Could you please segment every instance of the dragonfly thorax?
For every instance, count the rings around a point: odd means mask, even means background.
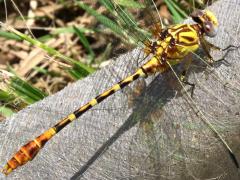
[[[157,58],[163,63],[167,60],[172,60],[181,59],[190,53],[196,51],[199,47],[200,43],[200,39],[204,36],[214,37],[217,31],[218,23],[216,18],[212,12],[207,10],[203,11],[197,10],[190,15],[196,23],[191,25],[189,24],[180,24],[172,26],[166,29],[162,30],[157,33],[154,30],[154,36],[158,38],[154,41],[147,43],[145,49],[146,54],[153,54]]]
[[[150,53],[157,57],[163,64],[165,60],[181,59],[191,52],[192,52],[199,48],[199,34],[198,30],[199,30],[198,26],[195,25],[179,24],[166,29],[160,33],[159,39],[156,40],[150,43],[147,47],[148,53]]]

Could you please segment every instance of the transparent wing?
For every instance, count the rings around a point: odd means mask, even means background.
[[[158,99],[159,108],[153,108],[148,115],[143,118],[135,135],[132,139],[129,157],[131,163],[130,167],[134,167],[132,172],[131,177],[135,177],[139,176],[151,179],[155,177],[165,177],[168,179],[188,179],[189,177],[196,177],[203,180],[205,174],[205,168],[211,171],[211,177],[218,177],[225,176],[233,178],[238,178],[237,169],[231,158],[223,145],[219,140],[202,120],[202,116],[206,118],[210,121],[220,134],[224,136],[232,149],[236,149],[238,145],[239,141],[235,141],[235,145],[228,140],[238,132],[240,118],[238,112],[239,106],[236,102],[240,99],[239,83],[237,83],[235,73],[227,75],[235,80],[230,87],[225,87],[226,85],[222,79],[220,74],[213,73],[206,75],[206,70],[202,71],[196,66],[195,72],[191,76],[191,82],[195,82],[196,88],[194,100],[201,111],[203,115],[199,116],[192,106],[188,101],[185,93],[176,95],[172,100],[167,103],[161,109],[161,103],[165,102],[162,97]],[[155,91],[154,98],[156,98],[159,92]],[[171,95],[171,87],[170,85],[168,90]],[[168,93],[163,96],[170,98],[172,96],[166,96]],[[174,97],[174,90],[172,93]]]
[[[150,32],[156,30],[160,31],[164,28],[163,25],[162,20],[156,5],[154,1],[152,0],[140,0],[141,3],[144,4],[145,8],[143,12],[144,22],[145,20],[145,26]]]
[[[119,21],[120,24],[123,28],[135,41],[135,42],[144,44],[146,40],[147,41],[149,37],[139,26],[138,26],[136,22],[130,14],[122,6],[118,4],[113,1],[110,1],[112,6],[114,9],[116,13],[116,18],[120,20]]]
[[[117,2],[113,1],[109,1],[108,4],[113,8],[116,13],[116,18],[125,31],[129,34],[128,35],[132,36],[135,41],[135,42],[144,44],[152,38],[150,32],[157,29],[159,31],[160,31],[162,27],[161,19],[157,11],[156,10],[156,6],[152,0],[140,0],[139,3],[143,6],[140,10],[141,14],[138,14],[138,21],[140,17],[141,18],[144,19],[145,24],[144,27],[141,27],[132,14],[129,13],[128,9],[118,4]],[[152,30],[150,31],[145,31],[147,30]],[[149,27],[149,29],[147,28],[145,27]]]

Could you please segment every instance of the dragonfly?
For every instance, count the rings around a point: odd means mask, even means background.
[[[142,43],[144,48],[145,57],[150,57],[148,61],[137,69],[133,74],[125,78],[78,109],[61,120],[55,125],[43,133],[39,136],[20,148],[20,149],[7,163],[3,170],[6,175],[10,173],[15,169],[34,159],[40,150],[44,147],[47,142],[69,124],[96,105],[123,88],[140,78],[144,78],[159,73],[163,73],[169,70],[174,72],[173,67],[174,66],[181,63],[184,58],[198,49],[200,45],[204,46],[207,54],[209,55],[210,61],[212,61],[208,51],[208,46],[215,47],[206,41],[205,36],[212,37],[216,36],[216,30],[218,26],[218,22],[214,14],[210,10],[201,11],[197,11],[192,14],[192,18],[195,22],[195,24],[181,24],[172,26],[168,28],[162,28],[160,20],[154,23],[153,27],[150,29],[152,32],[152,37],[151,39],[145,34],[138,30],[135,25],[131,23],[131,19],[126,15],[121,6],[120,6],[113,1],[109,1],[117,13],[125,24],[133,38]],[[207,119],[203,118],[203,120],[207,125],[219,139],[228,152],[236,167],[239,167],[237,160],[232,150],[224,139],[213,127],[208,121]],[[182,80],[176,75],[180,83],[184,83],[193,87],[193,85],[184,79]],[[144,1],[147,8],[153,2],[149,0]],[[153,18],[152,10],[146,9]],[[193,105],[194,103],[190,95],[188,97]],[[199,111],[201,116],[201,111]]]

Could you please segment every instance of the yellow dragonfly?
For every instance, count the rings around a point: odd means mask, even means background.
[[[139,102],[137,114],[134,113],[128,118],[132,121],[126,121],[106,143],[102,145],[96,154],[102,154],[114,141],[118,137],[131,128],[139,121],[141,127],[151,140],[146,139],[146,145],[139,143],[137,137],[131,145],[133,147],[138,146],[139,150],[143,146],[149,146],[149,150],[148,155],[140,154],[130,157],[131,161],[135,162],[139,158],[146,156],[145,162],[150,164],[154,167],[146,167],[150,169],[149,175],[145,168],[143,175],[162,176],[155,173],[162,170],[162,162],[166,162],[166,160],[150,158],[150,154],[154,154],[157,158],[159,153],[172,152],[175,157],[171,162],[174,167],[174,159],[183,159],[187,161],[192,152],[186,152],[185,146],[176,150],[177,154],[171,149],[165,147],[167,138],[174,141],[168,143],[170,144],[181,141],[175,136],[182,130],[181,127],[182,126],[191,131],[195,130],[203,133],[206,131],[218,148],[225,149],[228,153],[232,164],[239,168],[237,160],[231,148],[225,139],[209,120],[200,108],[202,104],[197,104],[192,98],[186,90],[184,84],[190,85],[193,90],[195,84],[191,83],[183,76],[179,77],[174,68],[174,66],[182,63],[185,58],[192,54],[196,55],[195,52],[201,45],[209,59],[205,60],[201,59],[201,61],[208,65],[214,64],[214,60],[211,58],[209,50],[211,47],[216,49],[217,47],[207,41],[205,37],[214,37],[217,35],[218,21],[213,12],[209,10],[202,11],[198,10],[191,14],[194,24],[179,24],[163,29],[161,21],[154,18],[154,23],[150,28],[152,35],[150,37],[143,32],[139,30],[137,26],[131,22],[131,18],[127,15],[122,7],[113,1],[108,1],[112,6],[123,23],[132,37],[143,44],[144,57],[142,59],[146,61],[132,74],[126,77],[76,110],[65,117],[53,126],[20,148],[5,165],[2,172],[7,175],[17,168],[34,159],[44,146],[50,144],[49,140],[57,134],[69,124],[81,116],[96,105],[123,88],[140,78],[146,78],[157,73],[161,74],[171,70],[173,76],[170,80],[175,79],[184,90],[185,104],[188,103],[188,109],[184,109],[180,102],[177,101],[177,96],[175,97],[177,105],[182,108],[185,113],[196,118],[191,120],[194,122],[185,121],[180,126],[178,122],[170,122],[178,132],[173,133],[173,137],[163,137],[169,133],[159,132],[161,136],[157,137],[151,133],[156,133],[154,120],[146,121],[146,117],[138,111],[149,112],[153,115],[156,113],[149,109],[142,109],[142,107],[151,108],[151,103],[146,106]],[[74,177],[80,177],[95,161],[97,156],[92,156],[88,162],[76,173]],[[144,0],[143,2],[150,17],[155,17],[153,10],[149,8],[153,4],[152,0]],[[188,60],[184,65],[184,70],[179,74],[185,74],[192,62]],[[198,138],[203,141],[202,136],[193,133],[193,137],[188,141],[194,141]],[[156,140],[165,142],[163,146],[158,145],[158,148],[153,147]],[[197,157],[196,150],[194,148],[187,148],[188,151],[194,151]],[[166,125],[164,118],[161,123],[157,124],[162,126]],[[141,177],[141,167],[136,167]],[[175,110],[173,108],[173,112],[168,112],[169,116],[173,115]],[[182,154],[178,152],[183,150]],[[191,158],[189,161],[193,161]],[[154,168],[154,174],[152,171]],[[218,102],[220,101],[217,97]],[[41,155],[44,156],[43,152]],[[187,157],[182,157],[184,155]]]

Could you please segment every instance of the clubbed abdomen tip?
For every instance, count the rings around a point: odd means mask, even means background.
[[[23,154],[25,153],[21,151],[23,150],[19,150],[7,163],[4,167],[3,166],[2,172],[6,175],[10,174],[13,170],[20,166],[21,166],[26,163],[30,160],[32,160],[25,154]]]
[[[40,148],[34,141],[30,141],[30,142],[23,146],[21,148],[7,163],[3,168],[2,172],[6,175],[10,174],[13,170],[25,164],[29,161],[31,161],[38,152]]]
[[[3,168],[1,172],[6,175],[10,174],[11,173],[13,169],[7,164],[3,167]]]
[[[52,128],[51,128],[35,139],[29,142],[20,148],[20,150],[16,152],[14,156],[10,159],[4,167],[3,166],[2,173],[4,173],[6,175],[10,174],[12,171],[20,166],[21,166],[34,159],[34,158],[40,150],[52,136],[56,134],[55,130]]]

